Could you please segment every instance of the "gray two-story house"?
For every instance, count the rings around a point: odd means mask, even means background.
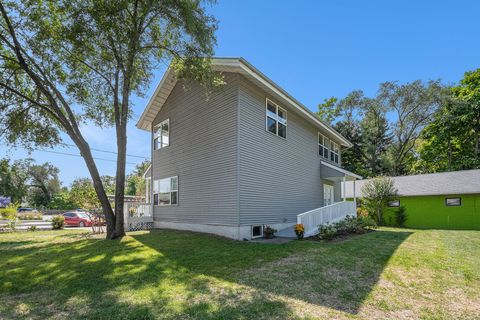
[[[290,228],[297,222],[314,224],[319,221],[308,217],[311,212],[318,215],[315,210],[326,206],[335,208],[335,203],[342,203],[341,194],[342,183],[360,177],[341,168],[341,149],[350,147],[351,143],[329,126],[321,122],[317,116],[242,58],[215,58],[212,67],[224,75],[225,85],[207,95],[204,88],[198,84],[188,84],[176,79],[174,72],[168,68],[137,124],[138,128],[151,132],[152,150],[152,165],[146,176],[152,181],[147,198],[152,202],[154,226],[158,228],[169,228],[213,233],[236,239],[251,239],[262,235],[263,226],[268,225],[280,230]],[[352,214],[353,206],[335,210]]]

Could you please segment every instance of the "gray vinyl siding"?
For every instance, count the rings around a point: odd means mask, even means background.
[[[240,221],[241,225],[256,224],[270,224],[296,221],[296,215],[323,205],[323,183],[320,170],[320,160],[326,160],[318,155],[318,128],[302,118],[295,112],[284,105],[278,104],[287,110],[287,137],[284,139],[266,131],[265,101],[267,97],[276,103],[276,100],[241,76],[239,95],[239,185]]]
[[[170,145],[160,150],[153,151],[153,179],[159,179],[178,175],[179,190],[178,197],[178,205],[166,206],[154,206],[154,221],[224,225],[238,225],[238,195],[237,178],[238,164],[237,160],[238,88],[239,74],[225,74],[227,84],[220,89],[210,94],[207,101],[204,89],[197,84],[189,84],[189,89],[185,91],[181,82],[178,82],[154,121],[153,126],[166,119],[170,118]]]

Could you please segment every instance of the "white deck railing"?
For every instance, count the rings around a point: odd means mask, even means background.
[[[153,219],[152,204],[150,203],[124,202],[124,220],[125,230],[128,231],[150,229],[153,227]]]
[[[318,225],[327,223],[328,222],[330,223],[339,221],[343,219],[348,215],[352,216],[356,216],[356,212],[355,205],[353,201],[342,201],[326,206],[311,210],[301,214],[297,215],[297,224],[303,224],[305,229],[304,237],[312,236],[318,233]]]

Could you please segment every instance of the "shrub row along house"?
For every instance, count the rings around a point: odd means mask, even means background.
[[[480,170],[465,170],[461,171],[396,177],[392,178],[398,191],[398,197],[390,201],[384,217],[384,223],[391,225],[395,225],[395,213],[401,205],[405,207],[407,216],[405,226],[415,228],[459,229],[480,230]],[[362,186],[369,180],[361,180],[354,184],[350,182],[346,182],[345,197],[350,198],[354,196],[362,197]]]
[[[171,69],[167,70],[137,124],[138,128],[151,132],[152,150],[152,166],[145,176],[151,182],[147,197],[152,203],[154,226],[158,228],[174,228],[213,233],[236,239],[251,239],[262,235],[264,226],[269,225],[294,237],[293,226],[298,220],[306,225],[306,234],[317,229],[317,224],[355,214],[354,202],[341,201],[341,189],[345,181],[352,181],[362,177],[341,168],[341,148],[352,146],[350,142],[332,128],[319,120],[317,116],[242,58],[215,58],[213,62],[213,69],[223,73],[226,84],[208,95],[203,87],[195,83],[185,83],[177,79]],[[327,213],[321,208],[325,206],[329,208]]]

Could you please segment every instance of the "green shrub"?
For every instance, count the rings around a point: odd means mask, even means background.
[[[17,225],[17,220],[15,219],[10,219],[8,223],[4,226],[5,230],[10,231],[16,231]]]
[[[64,227],[64,220],[65,222],[64,216],[60,215],[57,215],[53,217],[51,223],[52,221],[52,229],[56,230],[65,228]]]
[[[400,206],[395,212],[395,218],[397,226],[402,227],[403,227],[406,221],[407,217],[406,209],[404,206]]]
[[[356,209],[357,217],[364,217],[369,216],[369,213],[367,209],[363,207],[359,207]]]
[[[33,225],[31,226],[29,226],[27,230],[33,232],[34,232],[38,230],[37,226]]]
[[[376,220],[370,216],[366,215],[368,216],[361,216],[357,217],[357,223],[359,227],[365,230],[366,229],[375,229],[377,226]]]
[[[319,234],[319,238],[325,240],[330,240],[334,238],[337,234],[338,230],[336,226],[336,224],[331,224],[327,222],[326,224],[320,225],[318,226]]]
[[[356,234],[360,234],[364,233],[369,229],[374,229],[377,225],[375,219],[369,216],[364,216],[364,215],[357,217],[347,215],[345,219],[342,220],[335,223],[328,223],[318,226],[319,233],[318,238],[326,240],[330,240],[337,236],[341,235]]]
[[[0,215],[2,218],[11,220],[12,219],[16,219],[17,215],[17,211],[16,206],[12,205],[10,205],[5,208],[1,208],[0,211]]]
[[[22,213],[18,213],[18,219],[21,220],[42,220],[42,214],[39,212],[20,212]]]

